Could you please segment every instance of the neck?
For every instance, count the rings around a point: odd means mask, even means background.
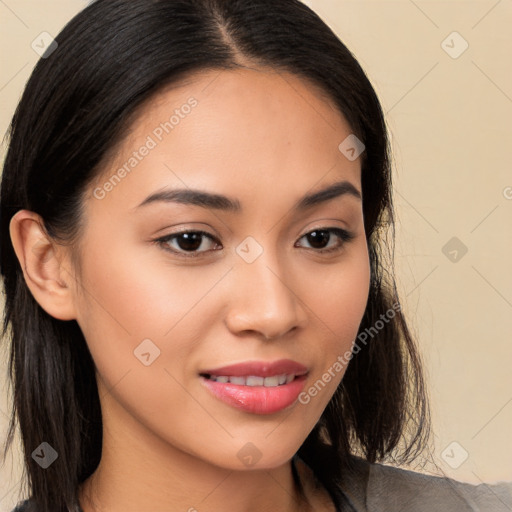
[[[124,465],[104,458],[95,472],[81,487],[80,502],[83,512],[125,512],[147,510],[173,512],[197,512],[201,510],[224,510],[229,503],[229,509],[241,512],[272,511],[288,512],[309,511],[313,510],[308,502],[307,498],[295,484],[292,473],[291,462],[280,467],[269,470],[232,471],[201,464],[173,465],[169,460],[166,467],[159,467],[157,472],[147,461],[137,465],[141,460],[133,458]],[[172,462],[179,461],[179,457]]]
[[[314,510],[309,503],[310,499],[295,483],[290,460],[278,467],[267,469],[232,470],[213,465],[207,461],[177,448],[154,434],[149,434],[147,430],[132,417],[125,417],[122,422],[114,419],[117,415],[107,416],[103,420],[103,440],[101,461],[96,470],[80,487],[79,498],[83,512],[139,512],[143,510],[174,512],[197,512],[203,510],[223,510],[227,508],[239,512],[293,512]],[[305,468],[299,468],[301,480],[307,475]]]

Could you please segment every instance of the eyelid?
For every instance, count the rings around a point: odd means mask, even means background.
[[[152,240],[155,244],[162,246],[163,249],[179,257],[190,258],[198,258],[203,255],[219,249],[203,251],[182,252],[174,249],[170,249],[168,245],[169,241],[184,234],[188,234],[192,233],[201,235],[215,242],[220,243],[217,237],[206,231],[200,229],[186,228],[179,231]],[[297,241],[316,231],[326,231],[333,234],[338,237],[341,241],[338,246],[325,249],[304,248],[307,250],[321,255],[326,253],[341,252],[345,245],[356,237],[355,233],[346,229],[336,226],[330,226],[322,225],[309,229],[299,237]]]
[[[216,243],[220,243],[216,237],[210,233],[206,231],[199,229],[182,229],[182,230],[160,237],[153,241],[158,244],[163,246],[164,250],[172,253],[178,256],[182,256],[188,258],[193,257],[191,258],[199,257],[201,255],[212,251],[190,252],[188,253],[179,251],[169,248],[168,243],[175,238],[179,237],[180,235],[194,233],[205,237]]]
[[[338,246],[333,247],[325,249],[311,249],[307,248],[305,249],[310,250],[314,253],[321,254],[341,252],[347,243],[351,241],[356,237],[355,233],[346,229],[335,226],[320,226],[315,228],[310,229],[299,238],[299,240],[303,238],[307,235],[313,232],[318,231],[326,231],[330,233],[334,233],[341,241]]]

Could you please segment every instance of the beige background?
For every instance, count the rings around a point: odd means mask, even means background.
[[[354,53],[372,81],[386,111],[394,148],[394,181],[397,222],[396,263],[399,289],[414,332],[419,338],[427,372],[434,417],[435,462],[451,477],[474,483],[512,480],[512,268],[512,127],[512,2],[508,0],[446,1],[377,1],[311,0],[306,2],[326,21]],[[66,22],[87,4],[81,1],[0,0],[1,23],[0,132],[4,134],[26,81],[38,58],[30,44],[44,30],[55,36]],[[19,497],[19,448],[0,470],[0,512],[9,512]],[[2,352],[0,404],[0,441],[5,439],[7,392]],[[455,245],[442,248],[455,236]],[[461,257],[461,243],[469,249]]]

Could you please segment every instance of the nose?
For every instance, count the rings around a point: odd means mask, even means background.
[[[257,260],[249,264],[243,261],[238,262],[232,273],[233,287],[230,291],[230,307],[226,320],[228,328],[237,335],[246,331],[261,335],[268,339],[282,337],[294,329],[303,328],[306,324],[307,317],[304,303],[293,288],[294,280],[289,272],[282,273],[280,266],[276,265],[275,259],[265,258],[264,253]]]

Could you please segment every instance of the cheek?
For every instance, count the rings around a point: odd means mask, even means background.
[[[312,318],[316,317],[336,341],[344,345],[355,338],[367,304],[370,284],[370,269],[366,242],[363,240],[349,252],[345,256],[338,264],[317,267],[315,271],[310,273],[306,283],[304,281],[304,296],[311,311]]]
[[[79,314],[78,321],[99,371],[107,378],[117,378],[133,366],[137,367],[141,364],[134,353],[144,340],[150,339],[156,355],[160,350],[159,359],[155,359],[156,366],[173,364],[186,357],[193,349],[198,332],[206,333],[206,322],[210,320],[209,301],[204,299],[227,270],[221,266],[212,266],[208,269],[190,268],[166,265],[165,258],[160,255],[157,248],[152,250],[135,248],[128,252],[121,249],[128,244],[110,244],[108,252],[95,251],[93,247],[103,247],[97,243],[91,244],[92,248],[83,266],[82,293],[78,308]]]
[[[151,264],[135,250],[131,255],[117,253],[112,244],[107,255],[93,254],[84,265],[84,282],[87,289],[81,306],[79,323],[97,369],[104,407],[130,422],[135,418],[163,436],[175,433],[176,411],[180,411],[180,425],[177,429],[193,431],[193,419],[200,424],[208,420],[208,414],[184,391],[191,355],[201,341],[199,334],[206,333],[211,318],[206,318],[205,312],[212,303],[204,299],[226,271],[222,267],[201,272],[201,279],[193,278],[194,272],[183,267],[172,268],[160,262]]]
[[[323,395],[315,400],[319,412],[324,407],[342,379],[350,360],[351,351],[363,316],[367,305],[370,281],[370,268],[367,247],[365,241],[351,251],[338,265],[319,267],[304,283],[304,302],[308,305],[311,321],[315,326],[315,331],[319,345],[311,348],[311,355],[321,353],[319,364],[315,370],[315,377],[321,380],[316,390],[312,390],[312,395]]]

